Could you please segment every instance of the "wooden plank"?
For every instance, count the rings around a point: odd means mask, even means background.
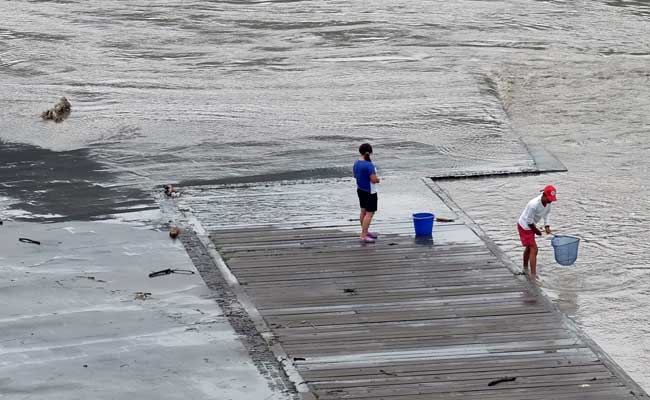
[[[412,394],[392,394],[385,396],[373,397],[373,400],[448,400],[452,399],[473,400],[558,400],[597,400],[630,399],[635,398],[628,389],[612,381],[583,387],[577,384],[563,385],[553,387],[533,388],[514,388],[489,390],[478,390],[434,393]],[[336,399],[336,390],[328,391],[328,395],[333,394],[332,398],[326,395],[318,398],[323,399]],[[353,400],[369,399],[367,397],[358,397],[348,396],[344,399]]]
[[[360,250],[366,253],[380,254],[415,253],[425,254],[463,253],[478,253],[489,255],[488,251],[481,247],[474,244],[456,245],[422,245],[410,241],[390,240],[373,244],[369,248],[368,244],[360,243],[357,239],[341,241],[332,239],[314,238],[314,241],[290,242],[260,243],[255,244],[247,243],[232,245],[220,244],[219,249],[224,252],[231,253],[232,257],[255,258],[265,256],[284,257],[288,258],[295,254],[308,255],[307,250],[312,254],[325,256],[330,255],[351,255],[358,254]]]
[[[444,394],[452,392],[485,391],[489,389],[488,384],[492,379],[481,380],[448,381],[436,382],[430,382],[415,384],[403,384],[395,387],[391,385],[375,386],[368,386],[360,388],[341,388],[321,390],[314,388],[319,395],[318,399],[344,399],[359,398],[374,399],[388,396],[409,394],[413,395],[428,394]],[[610,378],[605,374],[585,373],[587,374],[555,375],[528,377],[522,377],[513,382],[506,382],[493,387],[492,391],[501,391],[505,389],[536,389],[541,392],[545,391],[551,400],[554,393],[563,393],[567,387],[571,388],[576,386],[587,385],[597,387],[603,385],[616,384],[616,378]],[[596,380],[592,380],[595,376]]]
[[[230,269],[240,277],[257,276],[273,276],[286,274],[301,275],[307,278],[313,274],[325,273],[338,274],[345,276],[351,275],[382,274],[388,273],[395,274],[421,272],[428,272],[442,274],[446,274],[450,276],[457,272],[470,272],[477,274],[494,271],[485,271],[492,269],[497,269],[496,273],[509,274],[499,266],[493,263],[475,263],[471,264],[460,262],[450,262],[442,263],[434,268],[430,267],[426,262],[418,263],[412,263],[405,265],[388,261],[373,263],[359,263],[354,270],[351,270],[347,264],[341,263],[325,263],[313,265],[283,266],[274,266],[271,268],[260,268],[234,267]]]
[[[385,309],[389,307],[402,309],[414,306],[420,306],[433,307],[438,306],[447,307],[451,305],[466,305],[473,304],[480,305],[492,303],[515,302],[521,303],[521,294],[517,293],[500,293],[493,295],[472,295],[458,296],[454,299],[444,298],[429,298],[421,300],[402,301],[378,303],[377,302],[361,304],[353,304],[338,305],[320,304],[312,306],[272,308],[268,308],[263,314],[267,316],[328,311],[356,310],[361,312],[365,309]]]
[[[327,257],[315,253],[303,255],[293,255],[285,257],[276,257],[271,254],[255,257],[242,257],[235,253],[224,252],[226,261],[234,267],[248,266],[249,268],[262,267],[271,267],[281,265],[291,266],[296,265],[326,264],[337,263],[347,263],[362,262],[371,263],[377,261],[406,262],[410,263],[414,260],[427,260],[432,267],[436,266],[436,262],[431,262],[430,258],[437,258],[441,260],[461,262],[468,262],[490,260],[494,258],[483,252],[442,252],[433,254],[423,251],[417,252],[413,251],[401,252],[394,252],[388,251],[384,253],[379,251],[369,252],[367,255],[360,251],[349,255],[341,253],[331,257]]]
[[[345,379],[351,377],[385,376],[406,376],[426,374],[465,372],[493,372],[506,374],[505,372],[515,370],[537,370],[541,368],[567,367],[574,366],[590,366],[597,365],[602,367],[597,358],[591,355],[567,357],[566,355],[559,357],[547,354],[515,356],[507,358],[497,358],[489,356],[477,357],[467,360],[450,359],[433,361],[407,362],[398,362],[390,364],[366,365],[355,368],[333,368],[312,370],[308,369],[301,371],[301,375],[310,381],[323,381]]]
[[[312,381],[308,383],[315,389],[350,388],[388,386],[434,382],[475,381],[489,382],[505,375],[517,376],[517,379],[554,377],[554,379],[567,377],[572,378],[578,376],[592,376],[587,380],[594,381],[614,377],[602,364],[560,367],[541,367],[533,369],[515,369],[495,371],[476,371],[472,369],[461,371],[431,371],[416,375],[388,375],[369,377],[347,377],[343,379],[324,381]]]
[[[405,354],[431,354],[445,358],[454,356],[471,357],[488,353],[516,353],[539,352],[551,352],[566,349],[583,348],[584,345],[571,338],[569,339],[535,340],[528,341],[496,343],[451,343],[446,346],[399,346],[363,349],[355,351],[348,348],[341,349],[298,350],[286,352],[293,358],[303,359],[305,363],[319,363],[325,361],[336,363],[340,360],[347,360],[352,353],[362,358],[378,358],[382,360],[386,360],[392,357],[400,357]]]
[[[306,306],[316,304],[360,304],[378,302],[424,299],[433,298],[453,298],[457,296],[486,294],[493,293],[520,293],[524,289],[519,286],[498,284],[477,286],[469,290],[463,286],[443,287],[430,287],[426,286],[389,289],[385,288],[373,289],[364,288],[363,292],[353,296],[343,293],[340,288],[324,289],[296,295],[292,293],[286,293],[282,296],[275,296],[269,290],[257,290],[249,289],[258,301],[258,304],[266,304],[257,308],[264,309],[270,309],[283,306]]]
[[[447,323],[443,319],[441,324],[432,322],[427,324],[418,323],[412,324],[406,322],[374,324],[370,325],[366,324],[326,326],[314,326],[300,321],[301,326],[284,329],[276,328],[277,332],[284,337],[290,337],[293,343],[308,342],[317,342],[321,343],[328,340],[338,340],[345,337],[352,341],[361,338],[387,337],[424,334],[429,337],[435,337],[441,335],[485,333],[508,332],[523,332],[547,330],[558,330],[553,324],[558,320],[550,318],[532,318],[525,324],[520,323],[523,319],[510,318],[505,322],[481,321],[488,318],[481,318],[468,321],[454,319],[454,323]],[[521,316],[528,318],[529,314]]]
[[[396,278],[403,277],[404,281],[421,284],[429,284],[429,287],[461,283],[474,284],[489,282],[501,282],[505,280],[514,280],[512,274],[499,272],[482,278],[478,277],[476,273],[466,272],[451,275],[447,274],[439,275],[434,272],[428,273],[417,273],[389,274],[332,276],[328,274],[310,277],[287,275],[279,276],[252,276],[240,279],[241,284],[253,287],[267,287],[272,284],[277,288],[287,286],[296,290],[303,286],[312,286],[333,285],[337,287],[341,286],[345,289],[354,288],[357,294],[366,288],[391,287]]]

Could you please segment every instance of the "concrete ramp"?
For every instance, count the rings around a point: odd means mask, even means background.
[[[535,175],[544,173],[561,172],[565,172],[568,170],[561,161],[541,145],[534,144],[523,144],[534,161],[532,165],[516,165],[483,171],[479,170],[447,170],[440,173],[435,173],[427,176],[432,179],[437,180],[449,180],[479,178],[483,178],[512,175]]]

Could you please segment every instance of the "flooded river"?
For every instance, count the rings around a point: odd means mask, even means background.
[[[0,145],[0,177],[13,176],[10,169],[22,169],[21,180],[0,182],[0,209],[7,215],[71,216],[74,196],[61,196],[71,182],[78,191],[92,188],[103,201],[112,198],[110,190],[122,197],[115,207],[147,209],[151,190],[167,182],[201,183],[275,181],[286,179],[338,179],[346,177],[359,141],[372,141],[382,173],[389,176],[427,176],[446,171],[469,173],[526,169],[534,164],[525,144],[543,145],[566,165],[568,173],[449,182],[441,185],[512,257],[519,257],[514,224],[526,201],[548,182],[558,187],[558,200],[551,223],[558,232],[582,236],[580,261],[570,269],[554,266],[548,243],[542,242],[541,286],[641,384],[650,391],[649,286],[647,253],[650,246],[641,236],[650,217],[648,193],[650,98],[646,93],[650,76],[649,1],[394,1],[355,2],[349,1],[4,1],[0,2],[0,141],[19,147],[29,162],[9,158],[8,145]],[[63,123],[44,122],[37,116],[64,95],[72,102],[72,115]],[[24,183],[32,178],[41,182],[39,191]]]

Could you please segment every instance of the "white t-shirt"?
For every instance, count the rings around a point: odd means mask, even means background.
[[[545,207],[541,201],[542,194],[536,197],[529,201],[524,210],[519,218],[518,223],[524,230],[531,230],[529,226],[531,224],[537,224],[543,217],[544,221],[544,226],[549,225],[549,214],[551,209],[551,205],[549,202]]]
[[[373,194],[377,193],[377,184],[370,182],[371,192],[369,193]],[[377,170],[375,166],[374,173],[376,176],[377,174]]]

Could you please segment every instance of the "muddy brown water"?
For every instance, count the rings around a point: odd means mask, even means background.
[[[74,190],[94,190],[105,202],[89,207],[85,219],[114,208],[147,207],[151,190],[166,182],[251,183],[251,175],[267,181],[300,178],[338,179],[344,177],[359,141],[372,141],[382,174],[420,176],[443,170],[476,172],[528,167],[533,163],[522,142],[541,144],[558,156],[570,172],[543,176],[447,182],[442,185],[513,257],[520,257],[513,226],[524,203],[548,182],[557,185],[559,199],[552,216],[556,231],[582,236],[579,262],[572,268],[555,267],[547,242],[543,242],[541,284],[646,390],[650,388],[648,321],[650,313],[644,228],[648,221],[648,153],[650,45],[647,38],[650,3],[643,1],[390,1],[360,2],[334,1],[164,1],[84,1],[7,1],[0,3],[0,138],[3,151],[18,144],[37,146],[52,152],[51,166],[69,163],[70,157],[84,157],[81,168],[94,173],[69,173],[77,183]],[[23,185],[0,182],[0,210],[7,215],[73,215],[68,187],[55,185],[65,177],[64,167],[49,179],[41,170],[43,192],[34,195],[34,181]],[[44,122],[37,116],[64,95],[72,102],[72,114],[63,123]],[[6,169],[42,168],[5,159],[0,166]],[[105,200],[122,196],[122,205]]]

